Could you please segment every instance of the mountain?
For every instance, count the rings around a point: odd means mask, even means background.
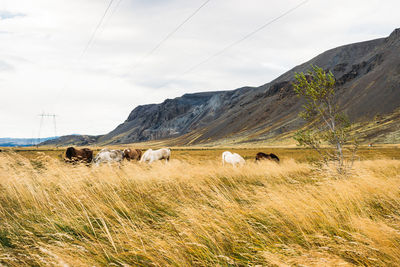
[[[83,146],[92,145],[96,144],[96,143],[101,136],[82,135],[78,135],[76,134],[74,135],[70,135],[62,136],[56,139],[48,140],[47,140],[39,144],[42,145],[46,145],[50,146],[61,145],[66,146],[79,145]]]
[[[57,139],[56,138],[58,137],[50,137],[46,138],[40,138],[42,139],[34,138],[0,138],[0,147],[6,147],[25,146],[32,146],[44,141]]]
[[[230,91],[223,91],[186,94],[180,97],[166,100],[162,103],[138,106],[131,112],[126,120],[115,129],[109,133],[99,137],[95,143],[102,144],[119,144],[164,139],[169,139],[170,145],[206,144],[210,143],[219,144],[249,143],[281,140],[304,123],[297,115],[302,110],[302,101],[293,93],[292,84],[295,72],[307,72],[311,65],[316,65],[328,71],[332,71],[337,80],[336,94],[345,111],[353,121],[357,123],[361,128],[374,121],[379,124],[382,119],[391,116],[392,121],[383,133],[379,127],[373,132],[364,131],[364,141],[376,140],[387,143],[385,136],[393,132],[399,132],[400,124],[395,114],[400,106],[400,29],[396,29],[388,37],[346,45],[329,50],[294,68],[270,82],[259,87],[245,87]]]

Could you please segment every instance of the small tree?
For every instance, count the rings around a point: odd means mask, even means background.
[[[335,78],[331,72],[327,73],[321,68],[312,65],[312,70],[306,74],[300,73],[295,74],[294,90],[299,97],[304,97],[305,101],[304,107],[304,111],[298,115],[307,122],[307,126],[305,130],[300,130],[295,133],[294,139],[301,145],[310,147],[319,153],[325,163],[332,161],[337,162],[337,169],[339,173],[343,174],[352,166],[358,146],[356,141],[350,142],[349,134],[351,128],[351,124],[347,116],[341,112],[335,97]],[[346,145],[352,144],[350,160],[346,160],[344,154]],[[331,149],[323,149],[320,145],[327,144],[331,146]]]

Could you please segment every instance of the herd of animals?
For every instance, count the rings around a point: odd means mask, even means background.
[[[102,163],[110,163],[115,162],[120,163],[125,159],[129,161],[134,160],[146,163],[151,163],[155,161],[164,160],[168,162],[171,156],[171,150],[168,148],[162,148],[157,150],[147,149],[144,153],[139,149],[127,148],[123,150],[110,149],[106,148],[99,151],[95,157],[93,157],[94,153],[92,149],[86,148],[79,149],[72,147],[68,147],[65,154],[65,161],[71,163],[83,162],[89,164],[93,163],[97,166]],[[244,158],[238,154],[226,151],[222,153],[222,164],[228,163],[234,166],[239,165],[243,165],[245,162]],[[266,160],[271,160],[279,163],[279,158],[273,153],[268,154],[260,152],[255,155],[255,161]]]

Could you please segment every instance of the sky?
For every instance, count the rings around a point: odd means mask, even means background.
[[[302,2],[293,0],[113,0],[0,0],[0,137],[39,137],[72,134],[89,134],[94,135],[107,133],[124,121],[136,106],[151,103],[159,103],[166,99],[180,96],[186,93],[234,89],[245,86],[261,86],[294,67],[329,49],[343,45],[387,36],[396,28],[400,27],[400,0],[310,0],[288,14],[273,22],[247,39],[231,47],[215,57],[209,58]],[[42,113],[56,115],[56,131],[51,117],[45,117],[40,128]],[[156,50],[149,54],[166,36],[170,36]],[[110,2],[110,6],[101,25],[97,27]],[[173,31],[186,20],[178,30]]]

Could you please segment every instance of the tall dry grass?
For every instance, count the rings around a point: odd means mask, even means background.
[[[259,164],[249,162],[242,168],[222,167],[219,161],[187,161],[172,160],[169,164],[157,163],[150,166],[127,162],[122,167],[105,165],[98,168],[82,166],[71,166],[44,155],[33,160],[11,153],[1,153],[0,158],[0,263],[10,266],[30,265],[93,266],[105,265],[118,266],[245,266],[249,265],[278,266],[301,264],[319,266],[353,265],[384,266],[396,265],[400,260],[400,160],[377,160],[357,162],[353,176],[339,179],[328,172],[315,170],[308,164],[285,159],[280,165],[270,162]]]

